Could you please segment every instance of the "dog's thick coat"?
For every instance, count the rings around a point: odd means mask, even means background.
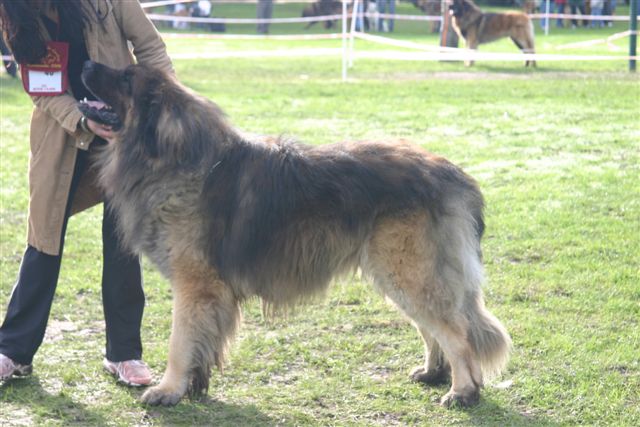
[[[348,143],[311,147],[278,139],[244,137],[229,125],[216,105],[182,86],[171,76],[140,65],[117,71],[96,63],[86,63],[82,79],[92,92],[114,108],[124,124],[117,141],[99,153],[100,182],[117,212],[123,240],[133,251],[145,253],[172,283],[174,304],[168,366],[160,384],[147,390],[141,399],[150,404],[176,404],[186,392],[199,393],[207,389],[211,366],[222,366],[230,343],[241,321],[240,306],[246,299],[257,296],[271,309],[286,307],[323,291],[334,276],[360,267],[376,288],[408,316],[423,337],[427,354],[424,364],[413,372],[413,379],[427,383],[438,383],[452,377],[452,388],[441,402],[447,406],[455,402],[465,405],[477,402],[484,373],[499,371],[507,359],[511,340],[502,325],[485,308],[480,286],[483,279],[480,244],[483,227],[483,199],[475,182],[452,163],[405,143]]]
[[[533,24],[527,15],[521,12],[513,11],[502,13],[483,13],[472,0],[455,0],[449,8],[453,17],[452,21],[453,27],[459,37],[463,38],[468,49],[477,49],[478,45],[491,42],[504,37],[509,37],[523,53],[535,54]],[[524,66],[536,66],[536,61],[527,59]],[[464,62],[469,67],[474,61],[469,60]]]

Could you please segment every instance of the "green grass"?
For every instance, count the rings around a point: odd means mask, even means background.
[[[299,308],[293,316],[270,323],[263,321],[256,300],[244,307],[245,321],[224,375],[214,371],[208,397],[201,401],[185,400],[173,408],[148,408],[136,401],[142,391],[119,386],[101,370],[104,334],[100,293],[100,207],[71,219],[64,261],[45,342],[36,356],[34,376],[0,385],[0,425],[554,425],[638,425],[640,418],[640,125],[640,80],[621,62],[541,63],[538,70],[525,70],[521,63],[480,63],[468,70],[458,63],[357,61],[346,84],[340,81],[340,57],[198,60],[176,61],[177,74],[184,83],[218,103],[238,127],[251,132],[292,135],[314,145],[349,139],[406,138],[452,160],[478,179],[487,201],[484,252],[488,281],[485,289],[487,304],[513,335],[514,351],[506,372],[486,385],[479,405],[469,410],[444,410],[436,404],[448,387],[425,388],[408,380],[408,372],[422,361],[422,346],[416,332],[358,277],[340,280],[321,302]],[[0,75],[0,318],[4,316],[25,243],[27,196],[28,121],[32,105],[17,82]],[[169,284],[145,261],[146,308],[143,329],[146,360],[159,377],[165,367],[171,305]],[[170,52],[338,47],[339,41],[312,42],[191,40],[167,39]],[[593,38],[591,30],[553,30],[550,37],[537,39],[552,46]],[[406,31],[393,36],[429,42],[431,36]],[[486,46],[487,50],[512,49],[506,41]],[[581,53],[596,54],[604,47],[597,46]],[[378,48],[358,41],[358,48]]]

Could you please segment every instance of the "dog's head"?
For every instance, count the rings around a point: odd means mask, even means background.
[[[194,164],[198,162],[206,145],[221,139],[220,135],[229,129],[221,111],[214,103],[198,95],[178,82],[174,77],[158,69],[142,65],[132,65],[119,70],[88,60],[84,65],[82,73],[82,80],[86,87],[100,100],[109,105],[124,125],[118,135],[120,143],[142,151],[144,156],[182,165]]]
[[[87,89],[99,99],[112,108],[123,124],[131,121],[134,109],[146,111],[153,102],[154,98],[162,88],[167,77],[159,71],[140,65],[132,65],[119,71],[92,61],[86,61],[83,67],[82,80]]]
[[[453,3],[449,7],[449,13],[456,18],[461,18],[466,13],[471,10],[471,5],[465,0],[453,0]]]

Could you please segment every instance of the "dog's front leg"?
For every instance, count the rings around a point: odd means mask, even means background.
[[[193,333],[190,329],[188,316],[189,312],[188,302],[179,290],[174,286],[172,324],[172,329],[170,337],[167,367],[162,379],[158,385],[148,389],[141,398],[142,402],[152,405],[175,405],[184,396],[188,387],[190,358],[194,350]]]
[[[141,398],[144,403],[155,405],[175,405],[188,391],[192,396],[207,392],[210,373],[213,364],[221,368],[229,345],[238,327],[241,318],[239,304],[228,286],[210,269],[189,262],[178,271],[174,270],[173,291],[173,315],[167,368],[160,383],[146,391]]]
[[[479,45],[478,40],[476,35],[474,31],[470,31],[467,35],[465,39],[465,41],[466,49],[472,51],[471,53],[473,54],[477,51],[478,43]],[[465,66],[469,67],[473,65],[474,64],[474,60],[470,59],[466,59],[468,60],[465,60]]]

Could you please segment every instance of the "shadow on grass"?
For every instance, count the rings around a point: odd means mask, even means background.
[[[173,426],[178,425],[199,425],[236,426],[248,427],[253,426],[269,426],[282,425],[284,420],[275,420],[261,412],[255,405],[249,404],[245,405],[231,404],[216,400],[208,396],[195,399],[184,398],[174,407],[150,406],[140,403],[136,406],[144,412],[144,420],[156,424]],[[145,389],[127,389],[134,399],[138,400]]]
[[[463,413],[466,418],[463,422],[464,425],[479,426],[529,426],[536,425],[553,426],[562,425],[549,417],[538,413],[525,404],[522,405],[522,410],[518,410],[515,404],[506,405],[491,398],[486,396],[486,391],[481,390],[479,404],[466,408],[455,406],[445,410],[445,414],[449,412],[453,412],[452,419],[457,418],[456,412]],[[450,384],[435,386],[421,385],[427,390],[438,390],[436,394],[442,396],[449,391]]]
[[[528,426],[533,425],[555,426],[560,424],[545,416],[524,410],[519,412],[512,407],[506,407],[496,402],[481,397],[480,404],[467,410],[469,417],[468,423],[475,426],[488,425]]]
[[[40,420],[44,423],[58,423],[64,425],[100,426],[113,424],[114,420],[101,413],[99,408],[92,408],[66,395],[63,391],[58,394],[52,394],[44,389],[38,377],[34,376],[23,379],[13,379],[0,385],[0,408],[7,404],[13,404],[19,407],[14,415],[3,411],[0,424],[5,425],[38,425]],[[261,412],[253,405],[243,405],[229,404],[206,397],[198,400],[183,399],[177,406],[168,408],[147,406],[137,402],[132,404],[127,412],[139,414],[140,421],[162,425],[205,425],[228,426],[269,426],[282,425],[284,420],[276,421]],[[134,400],[138,400],[144,389],[123,388],[123,392],[130,394]],[[23,411],[20,407],[29,408]]]
[[[29,413],[22,412],[21,416],[31,418],[29,414],[33,414],[34,418],[42,418],[50,421],[54,420],[67,424],[92,425],[105,425],[109,422],[101,414],[74,400],[62,392],[58,394],[51,394],[43,388],[38,378],[36,376],[23,379],[14,379],[0,384],[0,407],[4,403],[10,403],[22,405],[29,408]],[[11,425],[11,414],[4,413],[2,418]],[[25,420],[13,420],[23,425]],[[37,420],[30,420],[30,424],[35,425]]]

